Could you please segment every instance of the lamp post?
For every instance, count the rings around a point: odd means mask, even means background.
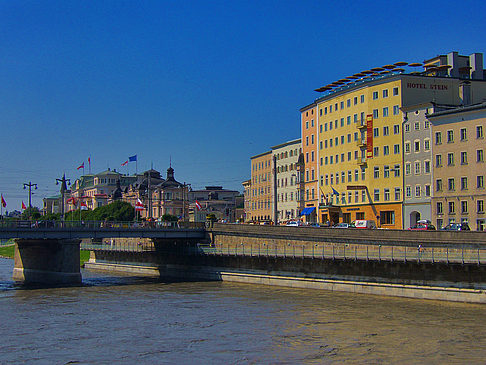
[[[31,202],[32,188],[33,186],[36,190],[37,188],[37,184],[34,184],[31,182],[27,183],[25,183],[24,182],[23,187],[25,190],[27,186],[29,189],[29,199],[28,203],[29,211],[29,220],[31,219],[31,215],[32,207]]]
[[[60,179],[56,179],[56,185],[60,185],[58,184],[61,183],[61,189],[60,187],[61,197],[61,222],[64,222],[64,196],[66,189],[67,191],[67,187],[66,183],[69,183],[70,185],[70,179],[66,179],[65,176],[65,174],[62,175],[64,176]]]

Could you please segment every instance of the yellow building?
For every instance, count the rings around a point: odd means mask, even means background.
[[[318,115],[319,167],[319,180],[320,198],[318,218],[320,222],[350,222],[357,219],[368,219],[377,221],[378,228],[402,228],[403,176],[403,150],[402,127],[407,115],[402,113],[401,108],[428,102],[456,105],[465,102],[475,102],[474,98],[482,98],[486,93],[486,83],[482,80],[469,80],[465,83],[462,78],[451,75],[454,67],[441,67],[445,61],[439,58],[426,61],[434,67],[424,66],[424,72],[416,72],[416,67],[423,65],[418,63],[410,64],[409,73],[400,67],[408,64],[403,62],[367,70],[315,90],[326,93],[315,101]]]

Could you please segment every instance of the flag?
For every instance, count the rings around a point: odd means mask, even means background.
[[[81,201],[80,205],[80,209],[83,210],[88,210],[87,204],[86,203]]]
[[[199,212],[202,208],[201,204],[196,200],[195,203],[195,207],[196,207]]]
[[[90,165],[91,162],[90,157],[88,157],[88,162]]]
[[[22,200],[22,205],[21,206],[23,210],[27,209],[23,201]]]
[[[70,197],[72,198],[66,199],[68,200],[65,202],[70,203],[75,206],[76,206],[76,201],[74,197]]]
[[[78,170],[82,168],[84,169],[84,162],[76,169]]]
[[[129,161],[127,160],[120,165],[123,166],[127,165]]]
[[[3,197],[3,193],[1,196],[1,201],[2,207],[6,207],[7,206],[6,202]]]
[[[145,209],[145,208],[141,200],[139,199],[137,199],[137,201],[135,205],[135,210],[140,211]]]
[[[130,156],[129,158],[129,162],[133,162],[137,161],[137,155],[133,155],[135,156]]]
[[[331,186],[332,190],[332,194],[339,195],[339,192],[337,191],[332,187]]]

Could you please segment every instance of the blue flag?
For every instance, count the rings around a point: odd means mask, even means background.
[[[332,193],[336,195],[339,195],[339,192],[337,191],[332,187],[331,186],[332,190]]]
[[[129,162],[133,162],[137,161],[137,155],[133,155],[135,156],[130,156],[129,158]]]

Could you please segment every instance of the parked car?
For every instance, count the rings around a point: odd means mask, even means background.
[[[464,222],[465,223],[450,223],[444,227],[443,226],[442,230],[453,231],[470,231],[470,227],[469,227],[468,223]]]
[[[296,227],[301,226],[304,224],[300,221],[289,221],[291,222],[287,222],[286,226],[292,226]]]
[[[355,223],[355,228],[364,229],[377,229],[376,224],[374,220],[356,220]]]
[[[436,230],[435,226],[432,224],[430,220],[420,220],[416,222],[418,223],[417,224],[409,228],[409,230]]]
[[[339,223],[333,226],[333,228],[353,228],[355,227],[352,224],[348,223],[341,222],[343,223]]]

